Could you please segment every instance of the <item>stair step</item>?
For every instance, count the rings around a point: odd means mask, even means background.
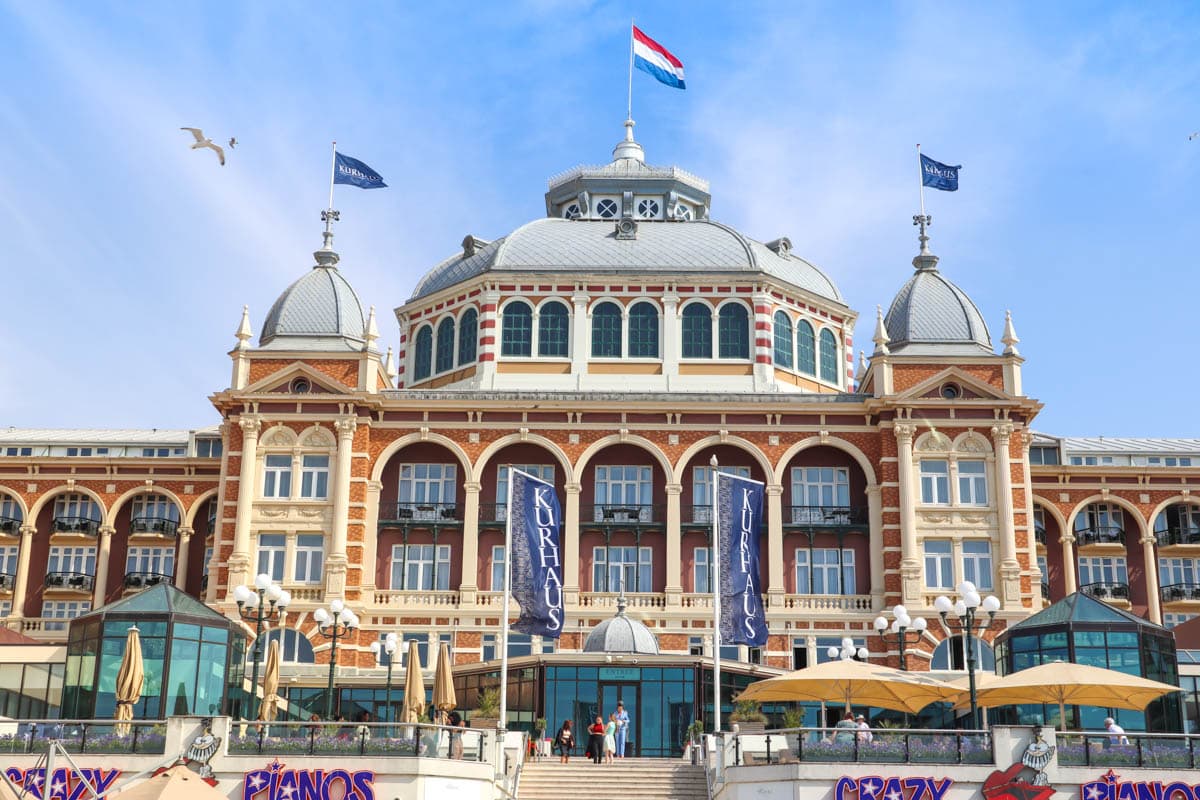
[[[576,791],[585,786],[588,800],[707,800],[707,782],[703,768],[675,759],[626,758],[611,764],[596,764],[581,758],[563,765],[556,759],[544,759],[524,764],[518,794],[519,800],[561,800],[565,791]]]

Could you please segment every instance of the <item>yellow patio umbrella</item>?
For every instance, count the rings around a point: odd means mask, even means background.
[[[1149,703],[1168,693],[1182,691],[1179,687],[1112,670],[1086,665],[1057,661],[1029,668],[1000,677],[977,691],[977,702],[980,706],[993,707],[1007,705],[1057,703],[1060,709],[1060,718],[1065,728],[1065,704],[1143,710]],[[955,699],[959,703],[970,702],[964,694]]]
[[[434,707],[445,715],[457,707],[457,700],[453,680],[452,669],[448,644],[442,641],[439,651],[436,665],[432,700]]]
[[[138,628],[134,625],[128,629],[126,645],[116,679],[115,693],[116,705],[115,718],[119,721],[133,720],[133,708],[140,699],[144,683],[144,668]],[[126,722],[118,722],[114,732],[119,736],[128,736],[132,727]]]
[[[753,683],[745,689],[737,699],[761,702],[782,701],[839,702],[848,708],[854,704],[879,707],[916,714],[928,704],[958,696],[959,689],[921,673],[903,671],[880,665],[852,660],[833,659],[824,663]]]
[[[179,764],[132,786],[107,795],[112,800],[176,800],[228,800],[225,794],[207,783],[197,773],[190,770],[186,765]]]
[[[402,721],[406,723],[419,723],[425,708],[425,691],[417,640],[410,640],[407,661],[404,689],[404,698],[401,711]]]
[[[0,772],[0,800],[18,800],[18,790],[16,792],[3,772]]]
[[[270,642],[262,682],[262,696],[257,719],[264,721],[273,721],[277,715],[280,698],[277,693],[279,685],[280,673],[279,639],[273,638]]]

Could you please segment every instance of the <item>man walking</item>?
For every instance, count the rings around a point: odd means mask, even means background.
[[[617,758],[623,758],[625,754],[626,741],[630,720],[629,714],[625,709],[622,702],[618,700],[616,715],[616,731],[615,735],[616,755]]]

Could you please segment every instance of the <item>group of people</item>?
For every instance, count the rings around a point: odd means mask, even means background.
[[[594,763],[613,763],[614,758],[624,758],[630,718],[622,702],[618,701],[616,712],[611,713],[607,723],[599,714],[587,729],[589,738],[586,755],[592,758]],[[576,745],[575,735],[571,719],[566,719],[556,734],[554,741],[554,749],[560,754],[560,763],[569,763],[569,758]]]
[[[864,715],[860,713],[856,716],[848,710],[834,728],[839,729],[835,734],[835,741],[839,743],[850,743],[856,740],[861,744],[866,744],[873,741],[873,734]]]

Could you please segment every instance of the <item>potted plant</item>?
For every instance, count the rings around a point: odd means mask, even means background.
[[[761,711],[761,706],[758,702],[751,700],[735,700],[734,709],[729,718],[730,723],[738,723],[740,733],[764,733],[768,717]]]
[[[685,759],[689,759],[693,765],[699,764],[702,757],[703,747],[704,726],[702,721],[696,720],[689,725],[686,732],[687,740],[684,751],[684,755]]]
[[[799,753],[800,741],[802,734],[799,730],[803,725],[805,718],[805,712],[803,708],[799,707],[790,707],[784,710],[782,717],[782,726],[790,732],[786,734],[786,738],[789,748],[793,748],[793,753]]]
[[[476,711],[471,720],[473,728],[498,729],[500,699],[499,690],[494,687],[480,689],[477,700]]]

